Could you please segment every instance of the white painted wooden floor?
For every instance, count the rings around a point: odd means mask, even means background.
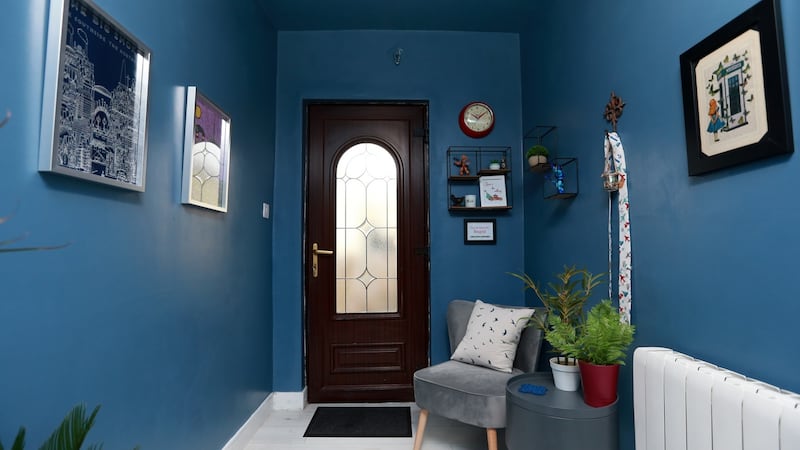
[[[265,421],[246,446],[245,450],[305,449],[392,450],[411,450],[413,446],[413,437],[407,438],[309,438],[303,437],[305,430],[318,406],[361,406],[356,404],[315,405],[307,405],[302,411],[284,411],[276,410],[270,411]],[[487,446],[485,430],[430,414],[428,420],[422,447],[423,450],[485,450]],[[385,406],[410,406],[412,417],[412,432],[415,436],[420,409],[413,403],[386,403]],[[498,430],[499,448],[505,449],[503,430]]]

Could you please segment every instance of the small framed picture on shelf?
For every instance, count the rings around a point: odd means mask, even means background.
[[[492,245],[496,244],[496,219],[464,219],[464,244],[487,244]]]
[[[507,202],[505,176],[503,175],[493,175],[489,176],[482,176],[479,178],[480,204],[481,207],[505,207],[509,204]]]

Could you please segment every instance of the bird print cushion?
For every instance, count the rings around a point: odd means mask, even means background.
[[[508,373],[512,372],[513,363],[515,358],[518,343],[523,330],[534,311],[530,308],[516,308],[502,307],[477,300],[471,314],[464,337],[457,347],[450,359],[489,368]]]

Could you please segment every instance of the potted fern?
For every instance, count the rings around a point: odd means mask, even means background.
[[[610,300],[604,300],[591,308],[586,316],[585,321],[576,327],[574,340],[565,343],[563,351],[569,355],[578,359],[585,403],[594,407],[601,407],[613,403],[617,397],[619,369],[625,362],[626,353],[633,340],[636,327],[622,320],[617,308],[613,306]]]
[[[593,290],[600,282],[602,275],[594,275],[584,269],[578,269],[574,266],[565,266],[563,271],[555,276],[558,281],[548,283],[547,288],[543,289],[527,274],[509,273],[525,283],[524,289],[532,289],[547,311],[547,319],[537,316],[531,319],[528,326],[536,326],[543,331],[544,338],[558,355],[550,359],[550,363],[556,388],[567,391],[576,391],[580,384],[579,366],[576,359],[567,352],[577,344],[579,326],[583,321],[584,307]]]

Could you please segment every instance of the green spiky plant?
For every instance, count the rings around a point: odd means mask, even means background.
[[[524,282],[524,289],[532,289],[547,311],[546,319],[535,315],[527,325],[537,327],[542,330],[545,340],[559,353],[557,362],[561,364],[570,364],[566,349],[571,347],[578,339],[577,328],[583,321],[585,304],[590,297],[593,289],[600,284],[603,274],[594,275],[586,269],[577,269],[575,265],[571,266],[565,266],[563,271],[556,275],[557,281],[548,283],[547,288],[543,288],[527,274],[509,273]]]
[[[78,404],[66,415],[60,424],[43,444],[39,448],[39,450],[80,450],[82,447],[100,409],[100,405],[96,406],[89,416],[86,415],[86,407],[82,404]],[[12,445],[8,450],[24,450],[25,442],[25,436],[26,430],[21,426]],[[87,450],[102,450],[102,444],[92,444],[87,447]],[[5,450],[1,442],[0,443],[0,450]],[[138,445],[135,449],[139,449]]]
[[[79,404],[74,407],[66,416],[59,426],[50,436],[40,448],[40,450],[79,450],[85,441],[86,437],[94,423],[95,419],[100,408],[98,404],[87,418],[85,405]],[[89,445],[88,450],[98,450],[102,448],[102,445]]]
[[[23,450],[25,443],[25,427],[20,427],[14,441],[13,441],[12,445],[9,450]],[[1,441],[0,442],[0,450],[5,450]]]
[[[59,425],[48,438],[39,448],[39,450],[80,450],[82,447],[100,409],[100,405],[96,406],[87,418],[86,407],[82,404],[78,404],[67,414]],[[12,445],[8,450],[24,450],[26,429],[21,426]],[[102,444],[92,444],[87,447],[87,450],[102,450]],[[0,443],[0,450],[5,450],[1,441]],[[133,450],[139,450],[138,446]]]

